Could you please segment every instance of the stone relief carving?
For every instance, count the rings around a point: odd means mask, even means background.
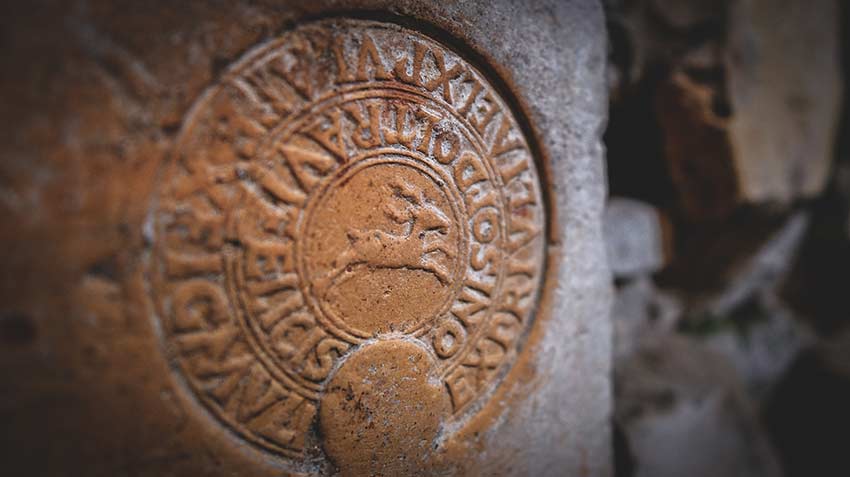
[[[224,426],[261,449],[297,462],[324,453],[338,461],[352,442],[341,432],[364,424],[345,393],[381,393],[381,383],[362,387],[374,368],[395,363],[393,391],[404,402],[429,412],[409,432],[412,441],[438,442],[480,408],[514,360],[533,321],[544,261],[545,216],[537,170],[525,136],[501,94],[477,69],[455,53],[422,34],[390,24],[361,20],[333,19],[304,24],[249,52],[199,98],[184,124],[150,219],[154,245],[148,261],[148,283],[165,349],[193,395]]]

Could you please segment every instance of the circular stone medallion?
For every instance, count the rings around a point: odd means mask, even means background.
[[[544,211],[537,171],[526,140],[507,103],[477,69],[450,50],[422,34],[388,23],[336,19],[304,24],[247,54],[200,98],[185,121],[151,215],[152,246],[147,276],[166,350],[195,397],[223,425],[260,448],[299,462],[324,455],[336,461],[351,436],[332,437],[343,429],[369,434],[349,401],[360,398],[376,409],[433,409],[434,422],[415,432],[416,442],[441,442],[481,408],[514,360],[532,321],[541,281],[545,244]],[[346,395],[354,387],[367,395]]]

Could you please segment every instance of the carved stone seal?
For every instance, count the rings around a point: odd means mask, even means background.
[[[304,24],[246,54],[200,97],[185,121],[150,217],[149,287],[165,348],[189,390],[217,421],[260,448],[298,463],[324,456],[353,468],[370,456],[350,457],[358,445],[382,453],[380,436],[388,434],[414,466],[483,406],[514,360],[533,321],[543,268],[545,214],[537,171],[525,136],[502,95],[477,69],[447,47],[419,33],[387,23],[337,19]]]

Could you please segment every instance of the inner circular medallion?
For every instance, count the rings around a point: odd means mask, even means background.
[[[319,196],[302,233],[304,270],[312,296],[323,311],[345,326],[350,333],[363,337],[395,333],[410,333],[433,321],[449,296],[457,272],[461,243],[460,226],[449,195],[443,190],[445,184],[428,168],[402,156],[383,155],[370,161],[364,161],[345,171]]]

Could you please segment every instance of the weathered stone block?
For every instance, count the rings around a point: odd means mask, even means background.
[[[3,466],[17,475],[269,475],[609,475],[610,353],[609,282],[601,230],[605,188],[600,134],[606,118],[605,41],[601,7],[593,0],[536,3],[399,1],[282,1],[265,3],[79,2],[10,5],[0,23],[13,48],[2,60],[1,176],[0,377],[8,384],[0,403]]]
[[[615,362],[620,359],[629,359],[634,352],[645,344],[662,339],[674,332],[681,316],[682,308],[681,304],[676,297],[657,289],[649,277],[639,277],[617,288],[612,313],[614,328],[614,356]]]
[[[612,19],[623,35],[618,69],[627,69],[619,85],[625,87],[648,80],[655,102],[671,177],[677,188],[684,211],[694,220],[725,218],[739,205],[772,203],[784,206],[798,199],[812,198],[823,191],[831,166],[842,95],[839,42],[839,3],[834,0],[782,0],[716,1],[691,0],[682,2],[649,0],[634,2],[611,2]]]
[[[607,204],[604,223],[607,255],[610,266],[615,276],[624,277],[653,273],[664,267],[669,262],[672,246],[671,227],[666,218],[655,208],[645,203],[636,200],[621,198],[610,198]]]
[[[617,401],[616,419],[628,441],[628,450],[634,463],[636,476],[659,477],[688,475],[709,477],[717,475],[775,477],[783,474],[766,434],[759,423],[754,407],[747,397],[732,367],[720,356],[706,349],[695,341],[671,335],[647,344],[629,358],[619,361],[614,375]]]
[[[832,0],[805,1],[801,0],[733,2],[729,12],[730,28],[724,60],[730,111],[729,140],[741,197],[748,202],[773,201],[787,203],[795,199],[814,197],[825,188],[833,157],[833,149],[840,111],[842,92],[839,56],[839,2]]]

